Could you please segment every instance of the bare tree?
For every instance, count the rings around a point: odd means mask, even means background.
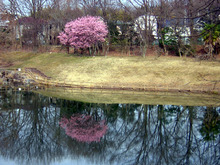
[[[1,1],[0,6],[0,15],[1,21],[4,25],[5,27],[3,31],[6,32],[5,37],[3,38],[6,40],[2,42],[7,42],[11,45],[16,47],[17,46],[16,41],[16,32],[17,28],[16,25],[17,13],[15,0],[9,0],[9,2],[7,3],[3,3],[3,1]]]
[[[42,29],[42,25],[40,23],[39,25],[39,20],[41,17],[41,12],[46,5],[48,4],[49,0],[19,0],[21,1],[15,0],[9,0],[9,2],[7,6],[7,12],[12,16],[13,16],[16,23],[15,23],[11,25],[13,26],[15,35],[19,31],[20,44],[21,43],[22,43],[21,37],[23,32],[28,32],[25,30],[30,30],[32,38],[31,41],[33,46],[36,47],[39,45],[39,36]],[[28,26],[28,29],[24,29],[24,25],[22,28],[23,23],[27,23],[27,22],[19,20],[21,19],[19,18],[30,17],[29,22],[31,20],[27,26],[27,24],[25,26],[27,27]],[[20,23],[19,26],[17,23]],[[16,38],[16,37],[17,36],[13,37]]]
[[[164,28],[166,27],[166,21],[170,19],[171,18],[171,14],[173,9],[172,9],[168,0],[160,0],[156,5],[154,12],[153,12],[156,17],[157,25],[157,40],[158,38],[160,44],[160,40],[165,54],[166,55],[168,54],[167,45],[165,43],[165,38],[164,34],[165,30]]]
[[[152,0],[130,0],[125,3],[123,1],[119,0],[120,2],[128,12],[132,15],[135,26],[136,26],[135,29],[139,34],[140,45],[140,49],[143,57],[145,57],[147,49],[152,43],[154,39],[153,32],[154,25],[156,20],[156,18],[153,14],[153,11],[155,7],[155,2]]]
[[[0,12],[1,14],[4,8],[3,0],[0,0]]]
[[[204,23],[208,23],[217,22],[218,20],[218,16],[220,13],[220,9],[218,1],[220,0],[186,0],[188,1],[173,1],[173,4],[174,12],[176,15],[176,19],[180,22],[182,22],[182,27],[180,26],[185,33],[188,29],[188,34],[191,48],[186,51],[185,53],[195,54],[194,52],[196,48],[198,38],[200,37],[199,32],[200,34],[199,29],[203,28]],[[184,50],[187,47],[183,47]]]
[[[55,45],[59,43],[57,37],[59,34],[63,29],[66,23],[72,20],[82,16],[83,14],[82,10],[80,8],[79,0],[64,0],[66,1],[58,0],[54,0],[50,2],[50,6],[45,8],[42,12],[42,18],[43,18],[47,21],[47,25],[45,27],[44,35],[46,44],[53,45]]]

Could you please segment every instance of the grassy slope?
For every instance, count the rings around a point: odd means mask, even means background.
[[[157,58],[153,57],[148,57],[144,58],[140,57],[82,57],[59,53],[51,53],[37,54],[25,52],[13,52],[9,53],[0,54],[0,62],[9,63],[15,64],[10,68],[20,68],[33,67],[38,69],[54,80],[61,80],[66,82],[82,84],[100,84],[112,86],[145,87],[153,86],[165,88],[189,89],[190,88],[196,89],[207,88],[213,88],[214,85],[220,89],[220,82],[216,82],[220,80],[220,62],[218,61],[210,62],[212,61],[205,61],[199,62],[189,58],[185,59],[176,57],[161,57]],[[126,103],[149,103],[153,104],[156,96],[148,97],[138,94],[129,93],[125,95],[118,94],[112,95],[112,93],[103,95],[97,94],[92,94],[90,91],[80,95],[76,92],[76,94],[65,92],[50,92],[46,94],[72,99],[87,100],[87,101],[96,100],[95,102],[116,102],[118,101]],[[169,97],[159,94],[159,100],[154,104],[163,104],[167,103],[174,104],[181,104],[181,100],[185,100],[181,105],[193,105],[195,102],[198,106],[202,97],[185,95],[179,96],[173,94]],[[203,105],[218,105],[219,97],[214,96],[214,97],[204,96]],[[174,98],[178,98],[175,101]]]
[[[72,55],[55,53],[49,54],[50,53],[39,54],[35,54],[19,52],[14,52],[1,57],[15,64],[13,68],[21,67],[23,68],[28,67],[34,67],[38,69],[54,79],[64,81],[68,83],[74,83],[94,85],[96,84],[101,85],[117,86],[140,87],[146,86],[147,87],[166,88],[187,89],[191,88],[195,89],[208,88],[212,89],[213,87],[220,88],[220,66],[220,62],[218,61],[213,62],[209,61],[205,61],[199,62],[194,59],[186,58],[187,59],[176,57],[158,57],[160,58],[150,57],[145,58],[139,57],[77,57]]]

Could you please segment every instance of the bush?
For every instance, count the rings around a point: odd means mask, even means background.
[[[103,21],[100,17],[97,17],[88,16],[80,18],[79,18],[73,21],[69,22],[65,25],[65,27],[64,31],[60,33],[58,37],[60,40],[61,44],[68,46],[75,47],[73,48],[78,49],[83,48],[81,49],[88,48],[93,47],[93,46],[98,44],[100,42],[104,42],[105,40],[105,38],[108,32],[106,24]]]

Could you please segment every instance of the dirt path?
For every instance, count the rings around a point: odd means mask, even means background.
[[[25,68],[25,72],[29,72],[29,73],[37,75],[43,78],[50,79],[51,77],[46,76],[44,73],[35,68]]]

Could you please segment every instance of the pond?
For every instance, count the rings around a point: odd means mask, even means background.
[[[220,107],[204,106],[159,105],[135,104],[113,104],[89,103],[44,96],[38,93],[29,91],[16,91],[10,90],[1,90],[0,99],[0,165],[23,165],[27,164],[36,165],[70,165],[74,164],[87,165],[112,165],[139,164],[154,165],[199,164],[218,164],[220,160]]]

